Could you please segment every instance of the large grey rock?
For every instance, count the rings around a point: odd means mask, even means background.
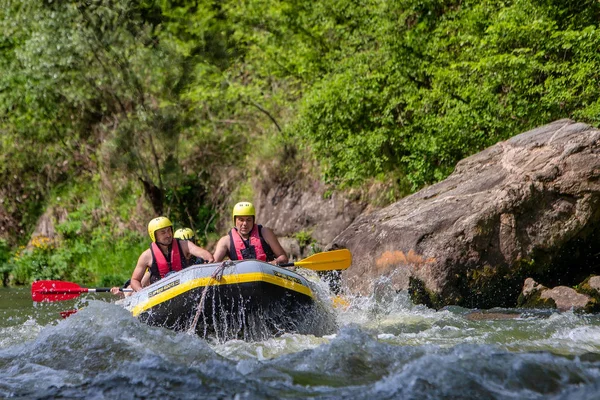
[[[386,275],[395,290],[407,289],[411,283],[420,281],[433,304],[437,306],[456,304],[472,307],[515,306],[524,278],[530,276],[549,286],[576,284],[598,263],[593,255],[599,253],[600,221],[600,131],[587,125],[569,120],[561,120],[521,134],[461,161],[446,180],[426,188],[383,209],[360,217],[332,241],[332,245],[349,248],[354,256],[353,266],[344,274],[344,282],[349,289],[361,293],[371,293],[375,280]]]

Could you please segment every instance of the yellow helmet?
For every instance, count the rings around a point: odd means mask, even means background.
[[[178,229],[174,234],[175,239],[187,240],[193,240],[195,236],[195,235],[192,229],[188,228],[180,228],[182,229]]]
[[[153,219],[149,222],[148,227],[148,233],[150,237],[153,242],[156,242],[155,236],[155,232],[160,229],[167,227],[171,227],[172,229],[172,224],[170,220],[167,218],[162,216]]]
[[[251,216],[255,217],[255,208],[252,203],[248,202],[239,202],[234,206],[232,215],[233,217],[233,223],[235,227],[235,217],[238,216]]]

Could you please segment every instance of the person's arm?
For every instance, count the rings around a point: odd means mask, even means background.
[[[145,272],[143,277],[141,281],[141,285],[143,288],[149,286],[150,284],[150,271],[147,269]]]
[[[262,229],[262,233],[264,240],[268,243],[276,257],[271,263],[276,264],[283,264],[288,262],[288,257],[275,235],[271,229],[263,226]]]
[[[150,249],[148,249],[142,253],[139,258],[136,266],[133,272],[131,279],[131,287],[136,292],[142,289],[142,284],[141,282],[144,276],[147,267],[149,267],[151,263],[152,257]]]
[[[229,254],[229,236],[227,235],[221,238],[218,242],[215,249],[214,256],[215,262],[219,262],[224,260],[223,259]]]
[[[209,263],[214,262],[214,257],[210,252],[205,249],[201,247],[196,245],[190,241],[183,241],[182,244],[182,249],[186,257],[189,258],[189,254],[193,255],[197,257],[200,257]]]

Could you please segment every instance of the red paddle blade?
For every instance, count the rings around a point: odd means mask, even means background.
[[[41,292],[37,292],[32,294],[32,298],[34,302],[52,302],[68,300],[77,298],[81,293],[71,293],[53,294],[49,294]]]
[[[79,310],[75,309],[70,309],[72,310],[61,311],[60,314],[63,317],[61,318],[66,318],[75,313]]]
[[[87,288],[82,288],[77,284],[70,282],[51,280],[44,280],[42,281],[37,281],[32,283],[32,299],[36,302],[50,302],[67,300],[76,298],[83,292],[87,292]]]

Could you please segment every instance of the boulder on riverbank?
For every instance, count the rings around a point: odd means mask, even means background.
[[[577,285],[577,289],[564,286],[558,286],[551,289],[537,283],[531,278],[527,278],[524,283],[523,289],[518,299],[517,306],[521,308],[552,308],[561,311],[572,311],[595,312],[599,311],[600,288],[594,286],[594,284],[590,284],[591,281],[597,282],[600,280],[600,276],[592,276],[580,285]]]
[[[352,267],[344,273],[344,283],[350,290],[364,294],[371,293],[375,282],[385,276],[395,290],[409,289],[415,300],[436,307],[455,304],[471,308],[515,307],[525,278],[530,277],[549,286],[573,286],[598,270],[600,262],[600,131],[588,125],[567,120],[559,120],[497,144],[460,162],[453,173],[445,180],[420,191],[376,212],[360,216],[332,241],[332,245],[350,249],[354,259]]]

